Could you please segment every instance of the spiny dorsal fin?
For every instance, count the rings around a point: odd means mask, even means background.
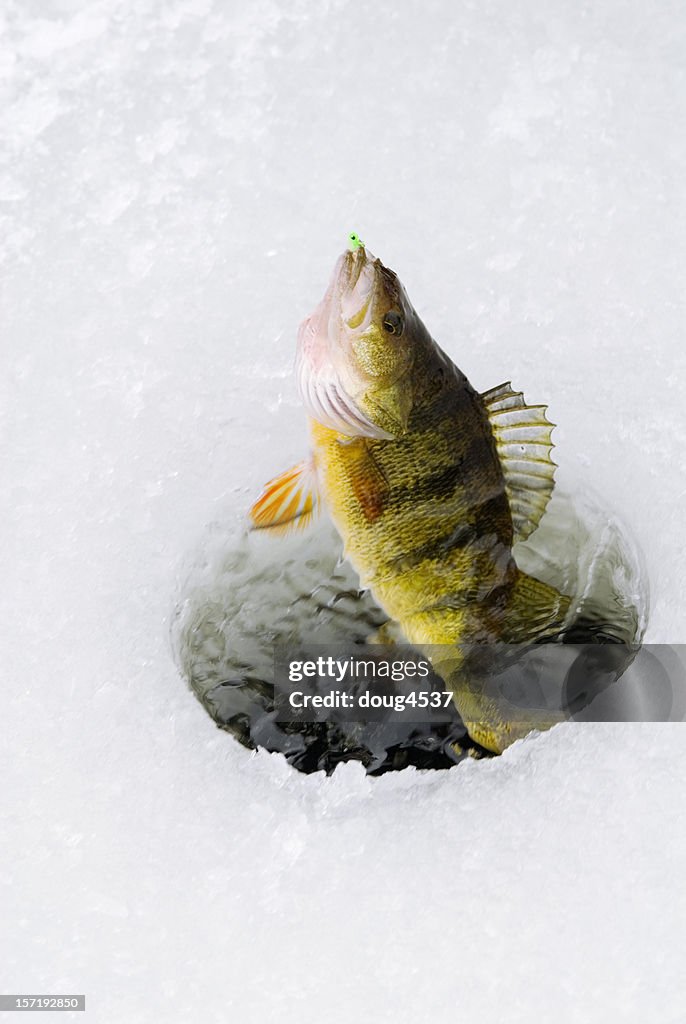
[[[515,392],[509,381],[482,394],[483,399],[493,432],[505,480],[506,490],[513,519],[515,541],[525,540],[538,525],[553,491],[555,465],[550,456],[552,446],[551,435],[554,425],[545,417],[547,406],[528,406],[521,392]]]
[[[266,484],[261,494],[250,510],[250,516],[253,529],[269,529],[275,532],[286,532],[292,529],[303,529],[311,522],[319,509],[319,496],[315,468],[311,458],[292,467]]]

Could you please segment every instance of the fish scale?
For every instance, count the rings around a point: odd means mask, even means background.
[[[451,595],[455,608],[463,607],[482,592],[488,594],[513,582],[511,559],[502,556],[511,547],[513,531],[502,472],[483,407],[463,376],[455,373],[447,377],[441,393],[416,406],[405,436],[395,444],[364,439],[343,443],[339,434],[311,421],[314,454],[324,500],[346,545],[346,552],[366,585],[401,627],[405,617],[438,605]],[[448,640],[470,641],[457,622]]]

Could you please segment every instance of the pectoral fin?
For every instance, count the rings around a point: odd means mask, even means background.
[[[250,510],[250,517],[253,529],[272,530],[276,532],[286,532],[292,529],[305,529],[318,514],[320,501],[315,468],[311,458],[292,467],[266,484],[261,494]]]
[[[528,406],[521,392],[515,392],[509,382],[485,392],[482,396],[494,435],[504,477],[507,495],[513,520],[516,541],[525,540],[538,525],[553,491],[555,464],[549,456],[553,446],[551,435],[554,425],[546,417],[546,406]]]
[[[351,488],[368,523],[373,523],[383,514],[390,492],[388,482],[365,440],[357,439],[347,447],[348,454],[345,470]]]

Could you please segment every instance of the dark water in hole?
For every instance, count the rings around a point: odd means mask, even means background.
[[[302,535],[287,537],[245,533],[242,523],[225,529],[213,527],[191,567],[179,596],[172,631],[175,655],[182,674],[215,722],[248,747],[279,751],[300,771],[332,771],[340,761],[359,760],[373,775],[413,765],[424,768],[446,769],[466,756],[482,756],[485,752],[470,740],[454,707],[440,723],[405,722],[392,715],[386,720],[363,723],[342,722],[333,716],[327,721],[285,724],[277,722],[274,706],[274,645],[293,645],[303,641],[334,645],[365,644],[386,619],[369,594],[360,592],[353,569],[341,561],[341,541],[325,519]],[[591,495],[571,497],[558,489],[538,530],[514,551],[519,567],[574,597],[566,642],[636,644],[644,633],[648,603],[648,586],[639,551],[620,523]],[[436,676],[430,684],[443,688]]]

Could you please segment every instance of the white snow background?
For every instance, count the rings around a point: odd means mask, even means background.
[[[0,14],[2,505],[0,620],[2,626],[0,988],[5,992],[85,992],[88,1020],[104,1024],[151,1022],[682,1021],[686,1020],[683,944],[686,923],[685,728],[680,725],[566,725],[513,746],[502,758],[435,773],[409,771],[368,780],[359,764],[343,766],[330,778],[297,775],[280,756],[247,752],[216,727],[186,687],[170,654],[169,623],[187,570],[208,531],[236,520],[269,477],[302,456],[307,432],[290,375],[297,325],[320,298],[348,232],[354,229],[400,277],[431,331],[481,391],[510,378],[532,400],[549,402],[562,475],[572,466],[623,515],[643,548],[652,584],[651,642],[685,642],[684,310],[686,10],[681,2],[513,2],[219,2],[7,0]]]

